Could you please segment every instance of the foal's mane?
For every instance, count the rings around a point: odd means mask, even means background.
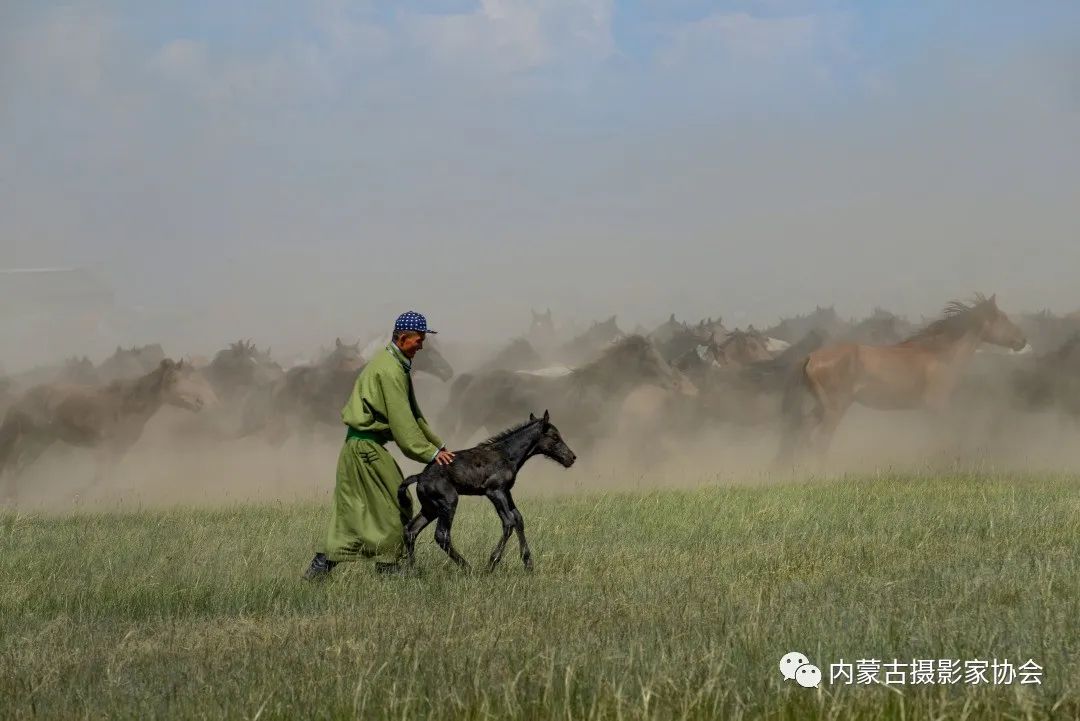
[[[944,309],[942,318],[932,322],[909,337],[905,342],[929,340],[941,338],[951,338],[961,335],[968,330],[977,322],[984,320],[986,312],[991,308],[991,301],[982,294],[976,294],[973,303],[967,304],[958,300],[953,300],[947,303]]]
[[[478,446],[489,446],[494,445],[503,440],[524,430],[530,426],[542,422],[543,418],[537,418],[520,423],[496,434],[479,443]]]

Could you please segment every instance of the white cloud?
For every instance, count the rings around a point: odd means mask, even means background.
[[[297,39],[260,54],[248,55],[230,54],[223,48],[215,52],[200,42],[182,38],[173,40],[162,46],[149,62],[150,69],[164,78],[186,88],[195,96],[205,100],[278,104],[317,97],[328,97],[340,94],[351,76],[369,69],[390,54],[395,44],[391,31],[366,18],[362,4],[349,4],[339,0],[327,0],[313,5],[307,19],[314,34],[310,39]]]
[[[74,7],[63,7],[49,13],[40,24],[17,37],[14,64],[39,77],[43,83],[55,84],[82,95],[92,95],[98,92],[103,84],[107,52],[113,43],[112,26],[105,15]]]
[[[414,42],[440,63],[502,73],[527,70],[574,60],[602,59],[610,55],[614,48],[611,26],[613,8],[611,0],[543,0],[536,2],[521,0],[481,0],[480,6],[472,13],[448,15],[413,15],[406,20],[406,27]]]
[[[151,67],[167,77],[176,80],[187,82],[202,82],[207,72],[207,57],[205,45],[197,41],[186,39],[178,39],[165,44],[151,60]]]
[[[824,36],[820,20],[814,16],[757,17],[744,13],[718,13],[684,25],[672,32],[670,42],[659,54],[661,64],[672,66],[704,62],[720,53],[738,62],[761,63],[773,63],[809,55],[819,46]]]

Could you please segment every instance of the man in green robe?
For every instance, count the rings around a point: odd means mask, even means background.
[[[403,545],[403,527],[396,492],[403,479],[401,470],[384,445],[393,440],[407,457],[421,463],[449,464],[454,456],[431,429],[418,407],[410,376],[412,359],[422,347],[426,334],[436,332],[427,328],[426,318],[410,310],[397,319],[390,344],[367,364],[358,376],[348,401],[342,411],[342,419],[347,427],[346,438],[338,459],[332,517],[324,543],[303,576],[310,580],[325,577],[337,563],[365,558],[375,559],[377,571],[394,570]]]

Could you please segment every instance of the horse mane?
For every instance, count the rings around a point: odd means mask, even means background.
[[[615,357],[636,352],[645,352],[652,343],[642,335],[628,335],[616,341],[602,352],[599,357],[580,367],[573,370],[573,374],[590,374],[600,372],[606,368]]]
[[[983,319],[983,315],[989,307],[990,300],[980,293],[976,293],[974,301],[969,304],[958,300],[949,301],[945,306],[941,318],[930,323],[906,339],[905,343],[917,341],[933,340],[940,338],[952,338],[960,335],[970,329],[974,321]]]
[[[478,446],[492,446],[504,440],[509,437],[518,433],[535,424],[543,421],[543,418],[535,418],[518,424],[500,432],[486,439],[478,444]]]
[[[105,387],[109,392],[120,396],[127,400],[146,401],[152,399],[156,392],[160,390],[163,384],[166,371],[175,366],[168,366],[164,364],[160,364],[152,370],[138,377],[113,380]]]

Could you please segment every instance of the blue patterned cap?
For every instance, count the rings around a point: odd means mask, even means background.
[[[429,333],[434,334],[438,332],[428,329],[426,319],[423,315],[414,311],[408,311],[399,316],[395,322],[394,331],[413,331],[427,334]]]

